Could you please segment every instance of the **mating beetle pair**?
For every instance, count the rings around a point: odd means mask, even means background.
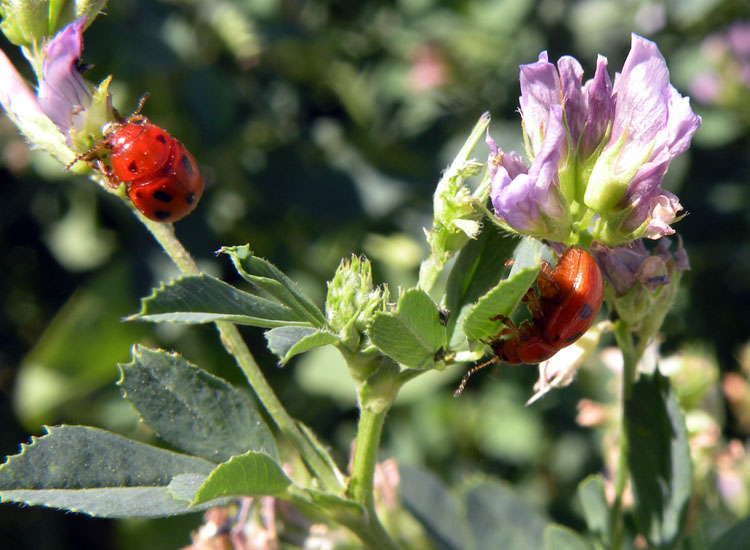
[[[518,327],[507,316],[497,315],[491,319],[503,321],[506,326],[496,337],[486,343],[491,347],[498,360],[511,364],[538,363],[550,358],[561,349],[573,343],[591,327],[600,309],[603,299],[604,283],[600,269],[590,254],[580,248],[570,247],[564,252],[554,269],[550,271],[550,264],[545,261],[537,278],[538,296],[532,286],[523,298],[531,314],[531,322],[526,321]]]
[[[526,363],[535,364],[549,359],[559,351],[575,342],[591,327],[602,305],[604,288],[604,282],[600,269],[589,253],[577,247],[570,247],[563,253],[554,269],[545,261],[536,279],[538,294],[531,286],[521,300],[526,303],[531,314],[531,320],[522,322],[520,327],[505,315],[496,315],[490,319],[502,321],[505,327],[489,341],[481,341],[490,346],[495,356],[491,360],[474,367],[466,373],[454,395],[458,396],[462,393],[470,376],[491,363],[499,361],[515,365]]]

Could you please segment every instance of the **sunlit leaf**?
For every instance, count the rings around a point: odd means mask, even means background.
[[[412,367],[421,367],[437,361],[436,355],[446,344],[446,331],[437,307],[430,297],[423,291],[416,289],[409,289],[400,296],[395,312],[376,313],[368,329],[368,333],[376,347],[384,353],[404,365]]]
[[[208,475],[214,466],[209,461],[149,446],[103,430],[79,426],[47,427],[48,433],[23,446],[20,454],[12,456],[0,468],[0,496],[1,500],[58,508],[103,517],[163,517],[195,511],[186,501],[176,500],[168,490],[172,478],[181,474]]]
[[[267,328],[289,325],[309,325],[308,319],[291,309],[277,302],[262,298],[235,288],[206,274],[191,276],[184,276],[154,290],[152,295],[142,300],[142,309],[138,314],[131,316],[129,320],[141,320],[153,322],[192,323],[208,323],[221,320]]]
[[[239,274],[249,282],[280,303],[288,307],[317,327],[325,326],[326,321],[325,317],[318,307],[305,295],[296,283],[268,261],[253,254],[248,245],[242,246],[224,247],[219,251],[229,255]]]
[[[692,486],[692,472],[685,420],[667,379],[658,372],[652,375],[643,375],[634,386],[632,396],[625,404],[625,424],[628,440],[628,460],[635,503],[634,514],[639,531],[654,547],[668,547],[677,541],[685,527]]]
[[[121,378],[118,383],[124,396],[134,405],[145,422],[162,438],[178,448],[216,463],[224,462],[232,456],[243,454],[249,450],[262,451],[272,456],[277,456],[276,446],[271,432],[247,394],[236,389],[226,382],[192,365],[177,355],[136,346],[133,352],[133,362],[120,366]]]
[[[301,327],[294,326],[290,327],[279,327],[266,331],[265,335],[269,348],[279,359],[282,364],[288,362],[293,356],[324,346],[337,343],[340,340],[337,336],[329,332],[308,327]]]
[[[201,504],[224,496],[281,496],[292,482],[286,475],[279,464],[266,454],[255,452],[250,452],[243,455],[234,457],[227,462],[216,467],[196,492],[193,504]]]

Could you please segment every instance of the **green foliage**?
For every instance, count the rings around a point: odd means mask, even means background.
[[[507,279],[501,281],[484,295],[480,297],[469,310],[463,324],[463,329],[469,339],[474,340],[490,338],[496,335],[502,325],[499,321],[492,321],[491,318],[500,314],[508,316],[514,311],[527,291],[536,279],[540,266],[538,250],[531,240],[525,240],[526,246],[520,248],[512,269]]]
[[[152,295],[142,300],[142,307],[139,313],[130,317],[131,320],[139,320],[163,323],[208,323],[225,320],[237,323],[268,328],[287,325],[310,325],[307,315],[274,301],[243,292],[215,278],[203,274],[181,277],[154,290]]]
[[[634,386],[632,398],[625,402],[625,424],[628,441],[628,464],[630,469],[635,500],[635,517],[639,530],[654,548],[674,548],[682,534],[685,526],[692,487],[692,469],[685,420],[673,393],[668,380],[657,371],[654,375],[643,375]]]
[[[275,460],[263,453],[251,451],[245,454],[233,457],[227,462],[215,468],[197,490],[192,505],[202,504],[223,496],[283,496],[286,490],[292,483]]]
[[[220,252],[228,254],[239,274],[270,298],[287,307],[316,327],[322,327],[325,323],[325,318],[320,310],[301,290],[299,286],[277,268],[265,260],[256,256],[250,251],[249,245],[234,247],[223,247]]]
[[[710,546],[710,550],[742,550],[747,547],[748,540],[750,540],[750,518],[745,518],[734,525]]]
[[[508,277],[504,266],[518,243],[485,222],[474,240],[477,216],[464,189],[445,200],[431,192],[479,113],[493,111],[492,131],[509,149],[522,150],[517,130],[518,64],[532,62],[543,48],[592,61],[600,51],[617,67],[634,28],[660,43],[679,91],[689,94],[704,120],[693,157],[669,168],[668,189],[678,192],[692,213],[679,225],[694,264],[663,330],[670,348],[697,341],[722,368],[733,369],[747,335],[743,304],[748,280],[746,162],[749,113],[746,90],[723,78],[715,104],[695,96],[691,86],[705,68],[732,73],[732,62],[709,68],[701,41],[740,15],[736,3],[707,1],[658,4],[655,12],[624,2],[537,3],[508,1],[491,3],[361,3],[344,6],[312,1],[302,10],[284,10],[274,3],[111,3],[87,32],[83,63],[92,63],[91,82],[115,75],[110,89],[120,113],[128,114],[143,91],[152,92],[143,113],[189,146],[206,176],[207,190],[195,214],[177,225],[179,235],[212,275],[222,272],[210,253],[224,243],[248,242],[273,264],[238,246],[223,249],[248,284],[233,288],[207,276],[179,279],[155,292],[135,318],[171,326],[117,322],[134,309],[133,294],[172,276],[142,240],[142,230],[106,192],[88,209],[75,209],[91,182],[73,181],[38,150],[27,155],[12,124],[0,125],[3,200],[0,209],[3,289],[1,379],[26,430],[64,421],[84,422],[105,410],[123,432],[136,430],[110,382],[134,341],[177,351],[234,382],[234,361],[211,342],[213,330],[179,325],[227,320],[262,328],[273,355],[258,353],[259,363],[284,402],[315,429],[300,428],[323,456],[345,465],[355,428],[349,404],[306,392],[303,352],[349,341],[343,327],[357,335],[350,349],[390,355],[424,371],[432,367],[438,343],[433,307],[446,317],[444,350],[462,352],[499,330],[489,317],[512,311],[539,261],[517,262]],[[613,401],[611,374],[594,360],[572,386],[524,410],[533,369],[502,367],[500,382],[488,376],[457,401],[450,397],[463,366],[425,374],[404,388],[417,391],[390,411],[381,456],[420,460],[453,485],[468,473],[492,472],[545,505],[559,522],[587,526],[586,537],[609,549],[610,513],[601,476],[586,478],[578,489],[582,519],[574,506],[578,478],[603,470],[597,444],[609,445],[612,426],[582,429],[572,422],[575,401],[582,397]],[[269,451],[268,431],[244,392],[168,353],[140,348],[120,382],[145,422],[169,443],[205,459],[184,457],[208,468],[250,449]],[[733,550],[746,547],[747,520],[715,538],[747,510],[716,492],[716,479],[695,480],[694,522],[683,526],[686,483],[682,421],[663,385],[635,409],[630,450],[641,490],[637,513],[622,509],[626,524],[650,532],[651,544],[669,546],[703,517],[714,544],[690,538],[683,547]],[[83,476],[66,441],[87,441],[89,436],[127,454],[163,459],[173,453],[107,436],[74,435],[79,428],[61,427],[38,439],[0,469],[2,499],[84,510],[78,499],[91,498],[93,514],[131,507],[120,515],[182,513],[209,472],[165,468],[155,485],[98,487],[72,490],[28,485],[57,464]],[[415,274],[392,259],[376,258],[364,244],[375,234],[406,234],[419,242],[430,197],[461,214],[441,235],[443,249],[460,248],[443,293],[441,278],[411,318],[384,294],[369,303],[388,330],[368,329],[365,300],[335,319],[320,312],[326,280],[341,257],[363,250],[378,260],[369,272],[369,290],[411,288]],[[475,536],[467,531],[463,494],[404,470],[403,486],[423,495],[424,524],[440,548],[460,548]],[[61,259],[54,229],[70,219],[95,238],[108,240],[102,257],[71,268]],[[698,441],[694,412],[717,419],[712,428],[742,439],[747,433],[732,408],[727,419],[716,381],[711,378],[704,400],[694,396],[687,414],[691,440]],[[554,470],[556,443],[573,435],[586,443],[570,479]],[[583,537],[555,524],[547,526],[538,548],[588,548]],[[310,495],[314,504],[357,520],[365,510],[353,501],[321,491]],[[13,415],[1,418],[7,452],[21,439]],[[21,531],[31,521],[13,522],[9,503],[0,508],[0,525]],[[32,530],[54,532],[48,520],[10,540],[35,547]],[[476,177],[479,163],[471,160],[450,174],[464,182]],[[696,472],[715,471],[698,448]],[[40,123],[23,128],[28,137],[51,132]],[[185,529],[162,547],[187,545]],[[73,13],[67,8],[43,26],[60,24]],[[56,448],[21,467],[50,441]],[[397,330],[413,317],[424,330]],[[481,163],[488,152],[480,142],[473,154]],[[108,462],[92,462],[93,467],[120,466],[119,456]],[[262,345],[251,328],[244,333],[252,346]],[[3,48],[15,63],[22,56],[7,44]],[[124,468],[124,474],[150,466],[145,462]],[[47,149],[65,148],[60,135]],[[190,424],[189,411],[201,411]],[[25,38],[17,27],[14,42]]]
[[[594,546],[583,537],[571,529],[558,525],[549,525],[544,532],[544,550],[594,550]]]
[[[48,433],[23,446],[20,454],[11,457],[0,468],[0,498],[5,501],[52,507],[103,517],[161,517],[196,511],[189,508],[190,502],[174,499],[168,487],[174,476],[190,473],[208,475],[214,467],[211,463],[199,458],[184,455],[142,444],[102,430],[78,426],[47,427]]]
[[[546,522],[545,518],[505,485],[493,480],[481,480],[466,483],[457,496],[453,494],[432,474],[409,466],[401,466],[401,492],[404,505],[425,527],[437,546],[444,549],[467,550],[490,548],[511,548],[521,550],[537,550],[542,547],[543,532]]]
[[[503,233],[491,224],[486,224],[477,238],[470,240],[460,252],[450,272],[446,287],[445,304],[450,314],[447,323],[447,331],[451,338],[451,345],[459,346],[465,338],[463,327],[466,316],[480,297],[496,286],[505,270],[505,264],[518,244],[517,240]]]
[[[138,411],[143,421],[167,442],[194,455],[216,463],[223,462],[250,449],[264,452],[272,457],[277,457],[278,453],[272,434],[247,394],[242,392],[220,379],[192,365],[177,355],[136,346],[133,351],[133,362],[120,366],[121,377],[118,383],[124,396]]]
[[[293,357],[299,354],[310,351],[316,348],[328,345],[339,343],[339,338],[333,334],[324,330],[319,330],[308,327],[290,326],[292,327],[279,327],[269,330],[265,334],[269,349],[278,357],[281,364],[285,364]]]
[[[395,311],[378,313],[374,316],[368,330],[368,334],[377,348],[384,353],[405,366],[420,368],[436,363],[442,358],[438,355],[446,344],[446,329],[437,306],[426,293],[418,289],[410,289],[400,295]]]
[[[611,530],[610,511],[605,492],[604,481],[600,475],[592,475],[581,482],[578,488],[578,497],[583,511],[583,515],[589,531],[593,534],[606,546],[609,542],[609,535]]]

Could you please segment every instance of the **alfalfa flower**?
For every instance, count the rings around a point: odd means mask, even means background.
[[[93,139],[101,135],[101,128],[108,121],[113,119],[111,100],[108,90],[109,79],[105,79],[97,90],[83,78],[82,74],[86,67],[81,60],[83,45],[83,31],[87,22],[85,16],[75,20],[46,43],[43,57],[42,74],[38,87],[37,94],[41,108],[65,136],[67,144],[75,151],[84,151],[90,148]]]
[[[565,132],[562,119],[562,106],[556,105],[551,108],[544,134],[538,144],[538,152],[528,169],[516,153],[506,153],[500,150],[492,138],[488,135],[487,141],[490,148],[489,172],[491,181],[490,196],[495,212],[509,226],[520,233],[554,241],[565,241],[570,233],[570,222],[568,212],[568,204],[560,190],[558,169],[565,139]]]
[[[549,62],[545,51],[534,64],[520,66],[521,93],[520,102],[526,150],[530,163],[529,169],[516,169],[516,176],[507,167],[511,153],[503,154],[492,141],[489,170],[492,181],[491,197],[496,214],[516,232],[573,245],[593,220],[593,236],[611,246],[646,237],[655,239],[674,232],[670,224],[677,219],[681,208],[678,198],[660,187],[671,160],[687,150],[701,119],[690,109],[689,98],[681,96],[670,83],[666,63],[653,42],[633,34],[631,49],[623,68],[612,83],[607,72],[607,59],[599,55],[594,77],[583,84],[583,71],[579,62],[571,57],[561,57],[556,66]]]
[[[675,232],[670,226],[681,209],[678,198],[659,187],[671,161],[689,148],[692,137],[700,125],[700,118],[691,109],[688,97],[683,97],[670,83],[667,65],[656,44],[633,34],[631,49],[620,74],[616,76],[613,88],[615,105],[608,142],[594,164],[583,198],[585,204],[600,215],[600,221],[593,235],[611,245],[644,237],[655,239]]]
[[[613,305],[619,318],[630,325],[646,341],[658,331],[671,306],[678,287],[682,272],[690,269],[687,254],[679,239],[676,250],[670,251],[671,243],[668,238],[661,238],[653,251],[649,251],[642,240],[635,241],[622,246],[611,248],[599,242],[592,242],[591,252],[600,267],[605,280],[610,284],[605,287],[605,293],[608,303]]]

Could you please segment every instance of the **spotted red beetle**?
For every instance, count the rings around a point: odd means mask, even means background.
[[[109,124],[105,131],[103,140],[88,152],[80,156],[76,160],[94,161],[93,152],[103,148],[110,151],[111,168],[96,160],[96,165],[107,177],[111,186],[115,187],[125,182],[127,195],[139,211],[152,220],[163,222],[173,222],[186,216],[197,206],[203,191],[203,180],[194,158],[182,143],[138,113],[146,97],[143,97],[135,113],[126,119]]]
[[[515,365],[524,363],[533,364],[549,359],[561,349],[570,345],[580,338],[592,325],[600,309],[603,299],[604,283],[600,269],[590,254],[580,248],[570,247],[564,252],[554,269],[545,261],[537,278],[538,294],[533,287],[528,290],[523,298],[531,314],[531,321],[524,321],[519,327],[505,315],[498,315],[490,319],[502,321],[505,326],[495,337],[485,343],[491,346],[495,356],[492,360],[471,369],[463,379],[457,394],[462,391],[470,375],[490,363],[500,361]]]

